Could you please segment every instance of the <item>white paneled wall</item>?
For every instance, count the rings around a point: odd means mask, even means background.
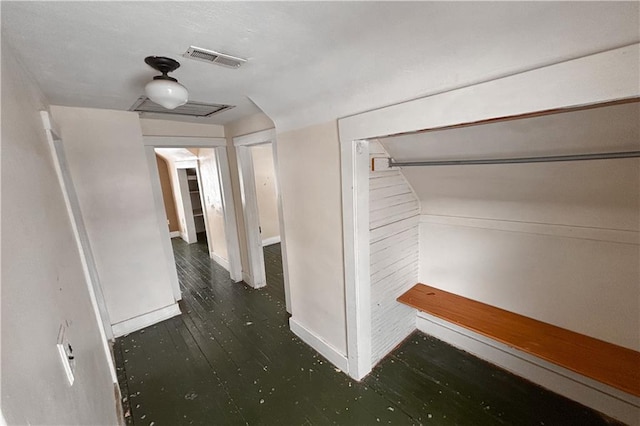
[[[418,200],[410,186],[398,170],[370,171],[370,236],[371,288],[372,366],[379,361],[416,328],[415,310],[396,302],[397,297],[418,282],[419,264],[419,222],[420,206]],[[371,158],[384,158],[389,156],[379,142],[373,141],[369,145]]]

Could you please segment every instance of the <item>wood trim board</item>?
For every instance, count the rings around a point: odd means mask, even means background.
[[[349,365],[347,357],[327,342],[310,330],[304,326],[292,317],[289,321],[291,331],[303,341],[310,346],[327,359],[331,363],[344,372],[349,372]]]
[[[181,312],[178,304],[174,302],[174,304],[161,308],[133,318],[128,319],[112,325],[113,333],[115,337],[120,337],[124,335],[144,328],[155,324],[181,314]]]

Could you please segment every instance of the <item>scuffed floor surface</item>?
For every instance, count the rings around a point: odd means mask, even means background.
[[[442,425],[600,425],[613,423],[592,410],[543,389],[428,336],[416,332],[389,356],[361,383],[351,380],[293,335],[289,328],[285,308],[279,245],[265,247],[268,286],[260,291],[231,282],[226,271],[209,259],[205,244],[188,245],[176,238],[173,244],[184,300],[180,303],[183,315],[117,339],[114,349],[127,422],[134,425],[325,425],[427,424]]]

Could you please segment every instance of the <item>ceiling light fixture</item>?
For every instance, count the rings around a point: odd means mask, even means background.
[[[162,75],[156,76],[145,87],[145,93],[150,100],[167,109],[174,109],[179,106],[184,105],[188,100],[188,90],[183,86],[174,78],[168,76],[167,74],[175,70],[180,67],[180,63],[170,58],[153,56],[145,57],[145,63],[162,73]]]

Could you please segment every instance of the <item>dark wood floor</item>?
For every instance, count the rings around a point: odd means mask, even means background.
[[[262,424],[297,425],[312,424],[373,425],[380,423],[399,425],[420,424],[451,425],[591,425],[616,424],[592,410],[552,393],[426,335],[415,333],[376,367],[369,377],[359,383],[348,378],[291,333],[285,308],[279,245],[265,247],[265,259],[268,285],[265,289],[254,290],[243,284],[232,283],[227,272],[209,259],[205,243],[188,245],[175,238],[173,244],[183,297],[181,304],[183,315],[117,339],[114,348],[127,423],[137,425],[173,425]]]

